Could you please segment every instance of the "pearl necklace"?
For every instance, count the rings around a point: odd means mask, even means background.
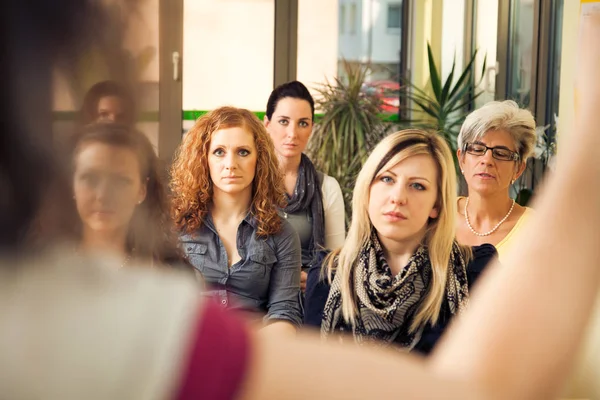
[[[490,235],[496,231],[500,226],[500,225],[506,221],[506,220],[510,215],[513,209],[515,204],[515,200],[513,198],[512,204],[508,212],[505,217],[501,219],[495,227],[489,231],[484,233],[480,233],[474,230],[475,229],[471,226],[467,212],[467,207],[469,203],[469,197],[467,197],[464,208],[464,211],[466,223],[471,232],[476,235],[481,237]]]
[[[131,258],[131,253],[127,255],[127,256],[122,263],[119,268],[120,269],[124,268],[129,262]]]
[[[131,253],[128,253],[127,255],[118,268],[119,270],[123,268],[128,265],[132,257]],[[77,248],[75,248],[74,253],[75,255],[80,256],[81,254],[79,249]],[[132,252],[136,250],[134,249],[132,249]]]

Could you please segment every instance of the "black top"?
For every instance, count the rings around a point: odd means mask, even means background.
[[[330,287],[326,280],[321,280],[321,261],[308,271],[304,310],[304,321],[305,325],[320,328],[321,324],[323,311],[329,292]],[[442,335],[452,317],[447,300],[442,303],[442,309],[437,323],[433,326],[428,324],[423,331],[421,338],[415,346],[413,350],[423,354],[428,354]],[[473,247],[473,258],[467,267],[467,278],[469,290],[477,280],[484,269],[488,264],[497,254],[495,247],[490,244],[485,244]],[[320,261],[325,257],[326,253],[322,252]]]

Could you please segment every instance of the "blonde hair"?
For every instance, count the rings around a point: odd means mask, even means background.
[[[458,148],[463,150],[465,144],[480,139],[490,130],[505,130],[511,135],[521,162],[526,162],[529,157],[533,154],[534,148],[537,138],[535,129],[536,125],[535,120],[532,114],[529,110],[520,108],[517,103],[511,100],[488,102],[483,106],[469,114],[464,121],[457,139]]]
[[[432,268],[432,275],[430,287],[411,324],[411,332],[429,322],[436,324],[445,294],[449,262],[455,237],[456,203],[456,175],[451,151],[443,138],[437,134],[413,129],[409,129],[390,134],[377,145],[367,159],[357,178],[352,199],[352,221],[343,247],[331,253],[324,263],[324,271],[331,283],[334,271],[341,278],[342,313],[346,322],[354,325],[357,311],[355,294],[353,288],[353,270],[361,250],[369,243],[373,227],[368,214],[368,207],[371,184],[380,171],[391,168],[403,160],[416,155],[430,155],[436,164],[438,172],[437,182],[438,190],[436,205],[439,211],[438,217],[429,220],[423,244],[427,245]],[[472,255],[470,248],[461,248],[465,260],[469,260]]]

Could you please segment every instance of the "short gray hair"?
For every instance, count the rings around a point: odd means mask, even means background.
[[[464,144],[475,141],[481,138],[490,130],[505,130],[510,134],[514,142],[521,161],[524,162],[533,154],[535,144],[537,140],[535,119],[529,110],[520,108],[517,103],[511,100],[503,101],[492,101],[472,112],[467,116],[462,126],[457,139],[458,148],[464,151]]]

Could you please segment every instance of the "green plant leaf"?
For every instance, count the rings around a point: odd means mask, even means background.
[[[427,46],[428,56],[429,67],[430,79],[434,95],[439,100],[441,96],[441,84],[439,74],[435,62],[431,48],[430,44],[428,42]]]
[[[450,97],[454,97],[455,94],[464,83],[468,83],[469,82],[464,82],[471,76],[472,72],[472,68],[476,58],[477,50],[476,50],[471,58],[469,62],[463,71],[463,72],[457,81],[453,89],[450,94]]]
[[[454,58],[451,70],[446,81],[442,90],[440,101],[440,104],[444,104],[447,101],[448,97],[449,90],[453,80],[456,63],[455,59]]]
[[[423,111],[431,116],[436,119],[439,117],[439,113],[436,112],[431,106],[432,105],[422,102],[418,101],[414,99],[413,100],[422,110]]]
[[[479,80],[476,84],[475,86],[479,86],[483,80],[485,76],[487,67],[487,53],[484,57],[483,63],[480,75],[480,79]]]
[[[471,85],[465,84],[459,89],[455,95],[451,97],[445,105],[445,112],[448,113],[455,107],[457,103],[469,98],[469,94],[472,92],[473,88]]]
[[[437,112],[441,111],[440,105],[438,103],[435,99],[431,99],[431,97],[426,96],[422,96],[416,93],[411,93],[407,98],[412,101],[416,102],[418,101],[429,105],[429,107],[437,111]]]
[[[454,105],[457,103],[454,103],[453,107],[449,110],[451,113],[465,108],[472,103],[475,99],[479,97],[484,92],[478,92],[473,96],[466,99],[461,103],[458,103],[458,105]],[[461,98],[456,98],[459,99]]]
[[[424,97],[431,98],[430,94],[425,91],[421,89],[417,86],[410,82],[406,81],[403,80],[403,85],[404,91],[403,89],[400,93],[400,97],[409,95],[411,93],[417,93]]]

